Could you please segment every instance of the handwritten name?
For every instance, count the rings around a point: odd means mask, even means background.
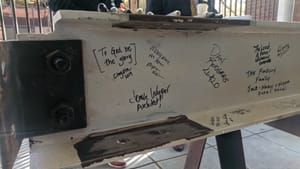
[[[120,71],[113,74],[113,78],[116,79],[128,79],[128,78],[133,76],[132,69],[133,68],[125,68]]]
[[[289,44],[285,44],[283,45],[279,45],[277,51],[277,56],[280,57],[284,56],[289,50],[290,49],[290,45]]]
[[[146,64],[146,67],[150,69],[150,70],[153,75],[162,79],[166,79],[165,78],[162,74],[163,74],[164,67],[168,66],[170,64],[170,60],[165,56],[163,54],[157,47],[152,46],[149,50],[150,52],[148,56],[149,60]]]
[[[255,56],[255,62],[259,64],[259,65],[263,65],[269,63],[271,63],[272,59],[271,61],[271,45],[269,42],[267,45],[259,44],[254,45],[253,47],[256,55]]]
[[[240,109],[236,110],[229,113],[231,114],[244,115],[249,113],[252,111],[249,109]]]
[[[168,86],[164,87],[160,87],[157,85],[153,88],[149,88],[149,90],[147,91],[142,92],[138,93],[134,90],[132,92],[132,96],[133,97],[129,98],[129,103],[134,104],[136,104],[136,108],[137,112],[142,111],[148,109],[152,107],[156,107],[161,108],[163,100],[164,100],[166,95],[169,93],[171,85],[169,84]]]
[[[255,62],[258,63],[258,68],[255,70],[250,70],[246,72],[246,77],[252,81],[247,87],[247,92],[259,96],[263,96],[285,91],[288,89],[288,85],[290,84],[290,80],[274,81],[273,79],[277,72],[277,68],[274,66],[269,66],[272,64],[267,64],[272,62],[271,55],[272,48],[270,47],[272,46],[270,42],[266,44],[263,44],[259,43],[253,46],[255,54]],[[285,45],[280,45],[277,50],[277,56],[280,57],[287,53],[288,52],[290,47],[289,44],[283,44]]]
[[[247,78],[249,78],[254,77],[255,81],[254,81],[255,83],[262,82],[270,82],[273,75],[277,74],[276,73],[277,68],[275,67],[263,67],[259,68],[259,70],[250,70],[246,72]]]
[[[100,73],[103,74],[103,73],[112,71],[113,72],[111,76],[114,80],[119,79],[127,79],[133,76],[133,71],[132,71],[134,66],[137,65],[136,54],[136,44],[134,43],[129,43],[128,45],[104,47],[97,49],[93,49],[92,52],[97,64]]]
[[[249,85],[248,88],[248,93],[252,93],[254,92],[259,96],[268,95],[274,93],[281,92],[287,90],[288,84],[290,84],[290,80],[285,80],[287,81],[282,81],[275,83],[270,83],[255,85]]]
[[[230,114],[228,113],[226,113],[220,116],[214,116],[210,117],[210,125],[217,127],[224,126],[230,126],[234,121]]]
[[[208,64],[206,68],[202,69],[202,70],[204,74],[208,79],[208,81],[214,88],[218,88],[220,87],[222,83],[227,83],[229,80],[228,76],[224,70],[222,66],[226,59],[221,54],[221,49],[218,44],[213,44],[213,46],[211,50],[210,56],[207,62],[206,63]]]

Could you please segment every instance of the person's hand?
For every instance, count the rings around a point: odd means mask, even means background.
[[[126,9],[126,7],[124,3],[120,3],[119,12],[120,13],[124,13]]]

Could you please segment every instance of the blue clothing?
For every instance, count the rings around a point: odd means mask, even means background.
[[[191,9],[190,0],[147,0],[146,7],[146,12],[148,12],[150,11],[158,15],[165,15],[170,13],[176,10],[180,10],[182,16],[191,16]]]
[[[208,5],[209,9],[208,7],[208,12],[216,12],[218,11],[214,8],[215,6],[215,0],[208,0]]]

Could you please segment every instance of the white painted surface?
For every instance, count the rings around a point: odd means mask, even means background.
[[[129,20],[126,16],[111,15],[88,12],[68,12],[62,11],[56,26],[56,31],[46,36],[24,35],[19,39],[79,39],[83,40],[85,86],[88,127],[84,129],[33,138],[43,142],[32,146],[32,161],[34,168],[58,168],[80,164],[79,159],[73,145],[89,134],[119,128],[165,119],[171,116],[186,115],[196,122],[213,129],[212,133],[201,138],[219,134],[225,131],[231,131],[248,125],[292,115],[300,111],[300,80],[299,76],[300,68],[299,56],[300,51],[299,44],[300,39],[299,24],[274,24],[254,23],[248,27],[242,27],[228,28],[205,32],[195,31],[160,30],[136,30],[111,28],[112,23]],[[138,109],[138,105],[143,104],[147,101],[138,101],[134,99],[134,95],[142,95],[147,96],[149,102],[158,99],[160,104],[144,109]],[[114,74],[130,68],[128,79],[114,78]],[[157,67],[161,77],[155,76],[147,65],[151,63]],[[161,89],[165,92],[159,96],[152,97],[151,92],[157,89]],[[154,61],[160,54],[155,54],[154,49],[161,53],[160,62],[163,66]],[[265,48],[257,57],[256,45]],[[111,53],[112,49],[119,49],[123,51],[115,56]],[[119,58],[131,55],[132,59],[125,60],[124,65]],[[108,66],[104,63],[106,59],[117,62]],[[189,141],[183,140],[166,145],[168,146]],[[208,74],[215,77],[215,81],[209,81]],[[257,78],[269,79],[260,82],[256,82]],[[124,52],[126,47],[131,47],[131,52]],[[270,73],[263,73],[263,70],[270,70]],[[280,88],[278,92],[280,82],[284,84]],[[270,89],[261,89],[269,85]],[[260,56],[261,62],[255,59]],[[253,92],[248,92],[250,86]],[[107,55],[101,55],[104,53],[105,48]],[[210,59],[216,59],[213,63]]]
[[[294,9],[295,0],[279,0],[278,5],[278,12],[277,21],[282,22],[291,22],[293,17]]]

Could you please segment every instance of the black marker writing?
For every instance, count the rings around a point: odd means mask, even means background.
[[[214,116],[210,117],[210,125],[217,127],[222,126],[220,125],[226,126],[230,126],[234,121],[230,114],[228,113],[226,113],[220,116]]]
[[[259,64],[259,65],[268,64],[266,63],[271,63],[272,59],[271,61],[271,45],[269,42],[267,45],[257,44],[253,46],[255,53],[255,62]]]
[[[152,88],[148,88],[150,89],[148,91],[140,92],[139,93],[134,90],[132,92],[132,97],[129,98],[129,103],[134,104],[136,104],[136,107],[137,111],[142,111],[152,107],[156,106],[159,108],[161,108],[163,100],[164,100],[166,95],[169,93],[170,87],[172,85],[169,85],[165,87],[159,87],[157,84],[156,87]]]
[[[210,56],[207,62],[208,66],[202,70],[205,76],[208,77],[208,80],[214,88],[219,88],[221,85],[221,83],[227,83],[229,80],[228,76],[225,71],[224,71],[222,66],[226,59],[221,54],[221,49],[217,44],[213,44],[213,46],[211,50]],[[220,79],[220,80],[217,79],[221,78]]]
[[[165,56],[163,54],[157,47],[152,46],[149,50],[150,52],[148,56],[149,60],[146,64],[146,67],[150,69],[150,70],[153,75],[162,79],[164,79],[166,78],[162,75],[164,70],[166,66],[169,66],[170,62],[170,60]]]
[[[108,46],[101,48],[97,49],[93,49],[92,52],[94,56],[99,70],[101,74],[105,73],[107,71],[113,71],[112,75],[111,75],[114,80],[119,79],[127,79],[133,76],[133,68],[136,64],[137,66],[136,55],[136,44],[134,43],[129,43],[128,45],[112,46],[108,47]]]
[[[277,51],[277,55],[278,57],[282,57],[284,55],[289,51],[290,47],[291,46],[287,43],[288,44],[280,45],[278,46]]]

